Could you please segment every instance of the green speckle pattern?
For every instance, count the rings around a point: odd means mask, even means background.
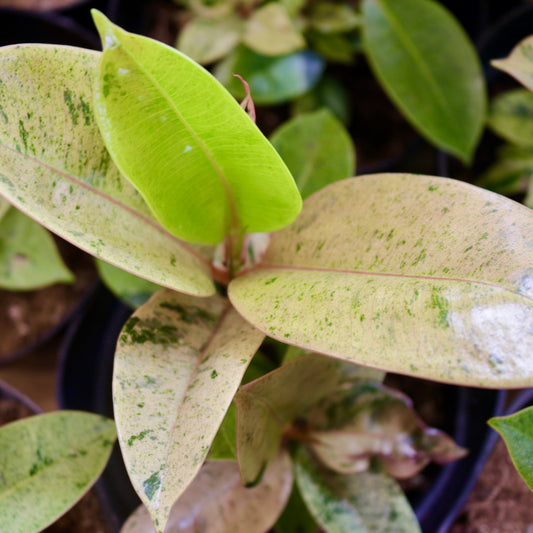
[[[349,179],[331,185],[307,199],[302,212],[295,223],[274,235],[261,265],[230,283],[228,293],[233,304],[244,317],[270,336],[294,345],[393,372],[405,373],[439,381],[494,387],[530,386],[533,381],[533,368],[530,355],[533,351],[533,249],[530,244],[533,231],[533,213],[530,209],[490,192],[451,179],[402,174],[383,174]]]
[[[76,48],[48,45],[15,45],[1,48],[0,54],[0,126],[0,191],[11,203],[49,229],[88,252],[156,283],[189,293],[207,296],[214,292],[209,265],[211,252],[207,249],[207,258],[190,245],[181,242],[164,231],[156,221],[142,197],[120,173],[111,160],[94,119],[91,88],[97,69],[101,53]]]
[[[125,325],[119,339],[115,360],[113,383],[114,411],[124,460],[135,489],[151,513],[154,521],[163,529],[172,505],[193,479],[204,460],[251,358],[261,343],[263,335],[240,317],[223,298],[218,296],[202,299],[177,293],[169,290],[161,290],[139,309]]]

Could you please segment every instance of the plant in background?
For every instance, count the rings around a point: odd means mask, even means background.
[[[445,460],[463,453],[446,436],[424,427],[401,396],[381,386],[382,372],[364,369],[358,365],[441,381],[489,387],[516,387],[530,384],[533,313],[531,276],[533,214],[527,208],[495,194],[450,179],[402,174],[385,174],[345,179],[354,157],[346,154],[343,164],[313,175],[300,152],[285,156],[307,194],[324,185],[329,171],[342,173],[303,202],[288,168],[240,106],[209,73],[175,50],[147,38],[129,34],[95,13],[105,52],[57,46],[29,45],[6,47],[0,51],[0,101],[7,119],[0,136],[0,191],[16,206],[91,254],[165,287],[138,309],[124,327],[117,346],[113,382],[114,409],[121,448],[131,480],[159,533],[164,530],[173,504],[186,507],[209,489],[223,497],[218,480],[231,480],[234,491],[219,509],[230,531],[253,530],[245,504],[265,512],[257,531],[268,529],[285,504],[293,479],[287,449],[293,448],[298,487],[313,515],[328,531],[386,529],[418,531],[416,521],[388,472],[404,474],[432,459]],[[264,358],[252,359],[267,336],[301,356],[240,388],[247,367],[257,374]],[[12,507],[4,507],[2,495],[19,489],[12,479],[0,489],[0,524],[12,529]],[[211,448],[211,458],[233,457],[236,437],[238,463],[202,466]],[[290,128],[301,131],[298,121],[272,138],[282,154]],[[327,113],[298,119],[319,122],[326,131],[332,131]],[[380,515],[368,515],[370,497],[380,502]],[[237,488],[237,467],[252,489]],[[19,141],[21,121],[29,139],[23,150]],[[27,463],[18,463],[19,476],[28,477]],[[292,494],[289,510],[299,506],[298,492]],[[328,161],[322,150],[316,150],[317,161]],[[230,407],[234,397],[240,416]]]
[[[484,78],[477,55],[464,31],[450,13],[435,0],[409,0],[399,3],[393,0],[362,0],[357,6],[347,2],[333,2],[275,1],[266,3],[229,0],[209,4],[196,0],[185,3],[184,26],[178,37],[177,47],[196,61],[206,64],[221,60],[215,69],[216,75],[235,96],[244,98],[243,88],[231,74],[238,71],[249,83],[256,102],[260,104],[273,104],[293,99],[317,87],[319,105],[328,91],[343,92],[337,85],[317,86],[325,69],[325,61],[351,63],[358,53],[363,53],[382,87],[410,123],[430,142],[466,162],[470,161],[484,126],[486,107]],[[339,108],[337,99],[334,110]]]
[[[498,161],[489,169],[481,181],[482,185],[500,190],[505,194],[527,193],[524,203],[533,208],[531,183],[533,178],[533,137],[532,133],[533,121],[533,80],[532,76],[533,54],[533,35],[519,42],[507,58],[495,60],[491,64],[515,78],[526,87],[507,91],[495,99],[490,118],[490,124],[494,131],[509,142],[501,148]],[[531,465],[531,455],[533,451],[533,406],[508,416],[494,418],[489,421],[490,425],[500,433],[507,445],[511,458],[519,473],[533,491],[533,469]]]
[[[0,197],[0,288],[10,290],[30,290],[61,282],[70,284],[74,279],[73,275],[63,262],[51,236],[43,227],[16,209],[11,207],[7,201]]]

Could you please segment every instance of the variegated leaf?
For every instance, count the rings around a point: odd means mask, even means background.
[[[275,234],[261,264],[229,284],[229,297],[239,312],[268,335],[285,342],[369,366],[440,381],[494,387],[518,387],[533,384],[533,367],[530,355],[533,349],[533,213],[528,208],[490,192],[450,179],[404,174],[385,174],[355,178],[332,184],[307,199],[302,213],[292,225]]]
[[[113,384],[114,407],[121,449],[132,482],[143,503],[148,507],[158,532],[164,530],[170,508],[191,482],[201,466],[251,358],[261,343],[263,335],[240,317],[224,298],[217,296],[201,299],[163,290],[156,294],[133,315],[125,325],[119,339],[115,361]]]

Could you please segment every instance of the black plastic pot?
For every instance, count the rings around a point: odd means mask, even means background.
[[[460,445],[467,447],[471,451],[466,458],[443,467],[431,466],[427,472],[430,483],[429,490],[409,493],[424,533],[445,533],[461,509],[495,442],[489,438],[491,431],[485,423],[489,417],[501,414],[506,392],[452,386],[446,385],[445,389],[447,425],[443,429],[450,433]],[[113,358],[117,338],[122,326],[133,311],[117,300],[102,286],[96,291],[85,312],[70,328],[60,354],[59,403],[62,408],[87,410],[112,417],[112,395],[111,390]],[[140,502],[131,486],[117,448],[97,487],[114,530],[118,532],[121,525]]]

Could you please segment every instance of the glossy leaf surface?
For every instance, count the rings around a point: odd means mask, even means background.
[[[208,64],[219,60],[226,56],[240,41],[243,28],[243,21],[237,15],[233,13],[225,17],[220,18],[199,17],[192,20],[185,25],[180,31],[176,45],[178,49],[195,61],[201,64]]]
[[[305,48],[305,41],[293,22],[286,7],[282,4],[277,2],[263,5],[254,11],[246,23],[243,36],[243,43],[256,52],[266,56],[279,56],[292,53]]]
[[[177,290],[200,295],[208,295],[214,292],[208,261],[196,250],[167,233],[156,223],[138,192],[122,177],[110,159],[94,120],[91,87],[100,56],[97,52],[69,47],[38,45],[8,46],[0,49],[0,124],[0,192],[15,206],[54,232],[88,252],[138,275]]]
[[[533,213],[524,206],[490,192],[450,179],[400,174],[381,174],[350,179],[332,184],[306,200],[302,213],[294,224],[274,235],[261,265],[230,283],[228,295],[239,312],[268,335],[284,342],[385,370],[441,381],[495,387],[531,385],[533,373],[530,355],[533,349],[533,270]]]
[[[341,123],[327,110],[323,109],[315,112],[299,116],[287,122],[275,131],[271,138],[271,142],[287,165],[293,176],[298,186],[303,199],[332,182],[352,176],[355,172],[355,149],[348,133]]]
[[[256,104],[267,105],[281,103],[301,95],[315,86],[319,80],[325,67],[325,62],[321,57],[311,51],[301,51],[279,57],[268,57],[257,54],[242,45],[233,52],[229,57],[218,65],[215,71],[217,78],[239,99],[243,99],[245,95],[242,83],[232,75],[237,73],[246,80],[250,87],[252,96]]]
[[[217,462],[208,462],[203,466],[198,475],[179,500],[172,508],[166,532],[182,533],[263,533],[269,530],[283,509],[289,496],[293,479],[290,457],[284,453],[279,455],[266,472],[261,482],[253,488],[245,488],[240,479],[237,463],[227,461]],[[151,533],[155,532],[145,507],[141,507],[127,520],[120,533]]]
[[[381,472],[365,472],[349,475],[341,475],[326,471],[318,466],[304,449],[300,448],[296,456],[295,467],[295,476],[304,500],[316,520],[327,533],[411,533],[420,533],[420,527],[403,491],[392,478]]]
[[[200,299],[164,290],[157,293],[133,315],[125,325],[119,339],[115,360],[113,383],[114,409],[123,457],[134,487],[151,514],[158,531],[163,531],[172,505],[192,480],[201,466],[251,358],[261,343],[263,335],[247,323],[219,296]]]
[[[238,413],[238,430],[237,435],[239,464],[244,483],[249,484],[256,480],[265,466],[277,456],[283,433],[288,430],[295,418],[322,398],[331,394],[342,384],[358,378],[360,374],[373,372],[318,354],[305,354],[287,364],[255,381],[240,387],[235,397]]]
[[[0,287],[11,290],[29,290],[60,282],[72,282],[75,278],[63,262],[61,257],[50,234],[40,225],[16,209],[11,207],[6,214],[0,219]]]
[[[495,97],[491,103],[491,108],[488,123],[493,130],[504,139],[520,146],[533,146],[533,93],[526,89],[519,88],[506,92]]]
[[[110,455],[116,435],[114,421],[89,413],[70,411],[60,411],[31,417],[0,427],[1,470],[0,485],[0,531],[14,533],[36,533],[42,530],[77,502],[99,477]]]
[[[507,58],[503,59],[497,59],[492,61],[493,66],[509,74],[515,78],[530,90],[533,90],[533,35],[521,41],[516,47],[515,47]]]
[[[96,11],[95,18],[104,46],[99,75],[95,84],[95,99],[100,130],[113,159],[125,176],[139,189],[160,222],[169,232],[188,242],[217,245],[227,234],[275,231],[292,222],[301,208],[301,199],[290,173],[274,149],[231,95],[204,69],[176,50],[151,39],[128,33],[114,25]]]
[[[533,467],[532,463],[533,451],[533,407],[529,407],[513,414],[505,417],[492,418],[489,423],[492,427],[498,431],[505,441],[512,460],[516,468],[529,487],[533,490]]]
[[[161,289],[161,287],[147,280],[138,277],[103,261],[97,259],[96,262],[100,278],[108,288],[114,294],[125,303],[131,307],[136,308],[146,302],[151,295]]]
[[[484,126],[486,107],[484,80],[479,60],[473,47],[466,34],[454,18],[438,2],[431,0],[364,0],[362,4],[363,22],[363,39],[365,50],[373,70],[390,97],[414,126],[433,143],[466,161],[470,160]]]

